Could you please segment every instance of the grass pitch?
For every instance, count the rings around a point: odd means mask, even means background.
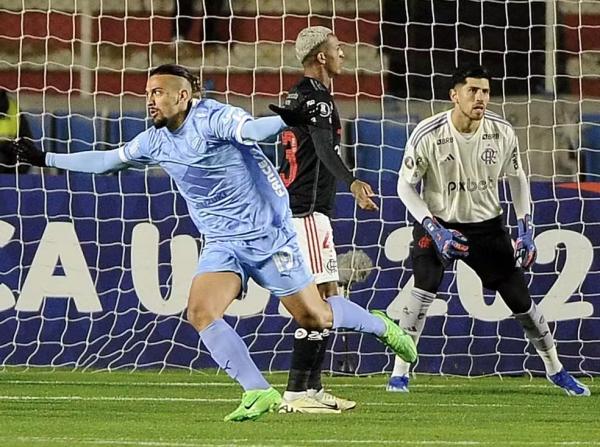
[[[600,446],[600,385],[588,379],[583,380],[593,390],[590,398],[570,398],[542,378],[450,378],[420,375],[411,381],[410,395],[385,392],[386,375],[360,378],[324,377],[327,388],[334,393],[358,401],[357,409],[340,415],[289,415],[269,414],[255,422],[225,423],[222,418],[239,404],[241,389],[223,374],[216,375],[214,371],[194,373],[172,371],[159,374],[155,372],[82,372],[10,369],[0,370],[0,447],[95,446],[197,447],[204,446],[464,446]],[[282,392],[286,374],[273,374],[267,378]]]

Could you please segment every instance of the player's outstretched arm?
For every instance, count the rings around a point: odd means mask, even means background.
[[[283,108],[270,104],[269,108],[277,114],[276,116],[262,117],[244,122],[241,129],[241,137],[243,141],[254,141],[258,142],[263,141],[277,134],[287,127],[295,127],[308,124],[314,121],[317,112],[317,108],[315,104],[293,108]]]
[[[249,119],[242,124],[241,133],[241,137],[244,142],[250,141],[253,142],[258,142],[263,141],[277,134],[287,126],[280,116],[270,116],[268,117],[263,117],[255,119]]]
[[[295,127],[312,124],[316,123],[316,116],[318,113],[318,107],[315,101],[309,101],[305,103],[301,103],[295,108],[280,107],[272,104],[269,105],[269,109],[279,115],[288,127]]]
[[[107,151],[91,151],[72,154],[62,154],[46,153],[46,162],[48,166],[66,170],[87,173],[104,174],[129,168],[129,164],[123,162],[120,156],[120,148]]]
[[[15,156],[19,162],[28,164],[39,167],[54,167],[67,170],[80,172],[101,174],[126,168],[128,165],[122,161],[119,155],[119,149],[115,149],[110,151],[94,151],[71,154],[61,154],[47,153],[38,149],[30,142],[26,140],[18,140],[9,145],[9,149]]]
[[[33,166],[42,167],[46,167],[45,153],[41,151],[28,139],[18,139],[13,141],[8,145],[3,146],[5,152],[9,152],[18,162],[28,164]]]

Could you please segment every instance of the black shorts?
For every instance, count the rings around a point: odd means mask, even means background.
[[[518,268],[515,263],[514,252],[511,238],[503,222],[502,216],[479,223],[464,224],[460,223],[447,223],[437,219],[445,228],[458,230],[468,239],[469,255],[461,259],[475,271],[482,281],[484,287],[493,290],[497,290],[498,284],[513,274]],[[416,272],[416,269],[427,269],[432,272],[445,268],[451,263],[442,261],[433,241],[421,224],[415,223],[413,231],[413,245],[411,251],[415,276],[419,277],[427,272]]]

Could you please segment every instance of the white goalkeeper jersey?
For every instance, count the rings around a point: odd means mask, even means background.
[[[497,114],[487,110],[478,128],[473,134],[467,135],[461,134],[451,122],[451,110],[434,115],[420,122],[413,131],[407,143],[400,173],[401,177],[413,185],[423,180],[421,195],[432,214],[448,222],[473,223],[485,221],[502,214],[498,193],[498,180],[503,175],[517,176],[521,166],[517,137],[510,123]]]

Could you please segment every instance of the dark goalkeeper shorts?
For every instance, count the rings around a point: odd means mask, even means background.
[[[485,288],[496,290],[498,284],[513,274],[518,268],[515,263],[513,246],[511,238],[503,222],[502,216],[479,223],[462,224],[458,223],[447,223],[437,219],[445,228],[458,230],[468,239],[469,255],[465,258],[460,258],[466,263],[478,274]],[[439,255],[433,241],[421,224],[415,223],[413,231],[413,244],[411,253],[416,278],[428,272],[417,272],[416,269],[427,269],[430,273],[435,273],[446,268],[452,262],[444,262]]]

